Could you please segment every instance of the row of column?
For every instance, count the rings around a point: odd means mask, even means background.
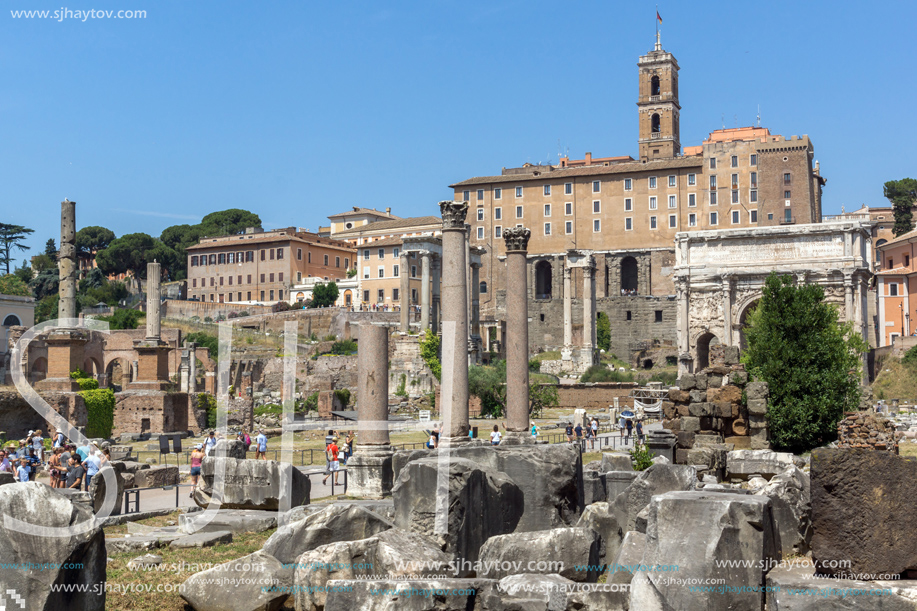
[[[572,289],[571,284],[573,267],[583,269],[583,334],[580,349],[580,358],[585,358],[592,365],[596,344],[596,287],[595,278],[596,264],[592,255],[586,255],[583,259],[571,264],[571,258],[580,256],[574,251],[569,251],[565,258],[563,274],[563,284],[564,344],[562,352],[562,360],[569,360],[573,358],[574,347],[573,342]]]
[[[434,253],[430,251],[417,251],[421,260],[420,325],[420,332],[424,333],[427,329],[438,329],[440,317],[441,292],[440,285],[440,269],[441,265]],[[411,303],[410,284],[411,277],[410,273],[409,252],[403,250],[400,255],[400,265],[399,274],[400,280],[399,297],[402,304],[400,320],[400,331],[406,333],[410,330],[410,307]]]

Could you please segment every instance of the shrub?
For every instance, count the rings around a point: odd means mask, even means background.
[[[333,334],[329,334],[324,337],[322,341],[328,341],[332,342],[337,341],[337,335]]]
[[[228,316],[228,319],[234,319],[239,317],[239,314],[235,312],[230,312]]]
[[[115,401],[114,392],[110,389],[95,389],[80,390],[88,414],[86,430],[86,437],[109,438],[112,432]]]
[[[217,418],[217,406],[215,397],[207,393],[200,393],[197,395],[198,399],[198,407],[202,408],[206,411],[207,419],[207,428],[215,428],[217,424],[216,422]]]
[[[654,456],[645,445],[639,445],[629,451],[630,456],[631,456],[635,471],[642,471],[648,469],[653,463]]]
[[[81,378],[87,378],[91,376],[80,369],[77,369],[69,373],[71,379],[77,380]]]
[[[239,313],[239,317],[246,317],[250,316],[250,313],[248,311],[244,310],[243,311]]]
[[[32,293],[27,284],[13,274],[8,274],[6,275],[0,276],[0,294],[31,297]]]
[[[111,330],[117,330],[136,329],[139,325],[139,320],[143,317],[143,313],[138,310],[126,309],[117,309],[111,316],[99,316],[97,319],[108,323]]]
[[[345,388],[346,389],[338,389],[334,390],[334,394],[339,400],[343,407],[347,407],[349,405],[351,398],[351,394],[350,390]],[[316,396],[316,409],[317,407],[317,394]]]
[[[92,378],[78,378],[77,382],[79,385],[81,390],[95,390],[99,388],[98,381]]]
[[[205,332],[194,332],[185,336],[185,341],[196,343],[198,346],[205,347],[209,350],[210,358],[216,361],[218,358],[218,341],[217,337]]]
[[[425,336],[419,340],[421,356],[426,364],[430,369],[437,380],[441,380],[441,363],[439,357],[440,344],[441,340],[431,329],[427,329]]]
[[[677,382],[677,373],[673,372],[659,372],[654,374],[648,379],[651,381],[662,382],[666,386],[674,386]]]
[[[910,349],[902,356],[901,361],[903,364],[911,366],[917,365],[917,346],[915,346]]]
[[[305,399],[302,404],[302,411],[306,412],[311,411],[317,410],[318,404],[319,392],[314,392]]]
[[[283,301],[279,301],[271,306],[271,312],[274,313],[286,312],[292,309],[292,306],[287,302]]]
[[[579,381],[583,383],[610,382],[634,382],[634,375],[630,372],[624,372],[624,373],[609,369],[609,368],[601,364],[590,366],[583,375]]]
[[[204,317],[204,322],[207,323],[211,323],[213,322],[213,318],[209,316],[205,316],[207,317]]]
[[[282,405],[276,404],[265,404],[254,409],[254,416],[273,415],[281,415],[283,411]]]
[[[354,354],[358,349],[357,343],[352,340],[344,340],[339,342],[335,342],[332,346],[331,350],[331,354],[338,355],[347,355]]]
[[[406,374],[402,373],[400,377],[400,382],[398,387],[395,392],[395,396],[406,397],[408,396],[406,390]]]
[[[609,316],[604,312],[597,312],[596,329],[597,347],[606,351],[607,352],[610,348],[611,333]]]
[[[530,372],[536,372],[536,373],[540,372],[541,361],[538,358],[529,360],[528,364],[528,368]]]

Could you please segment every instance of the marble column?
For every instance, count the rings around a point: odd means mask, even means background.
[[[722,302],[724,326],[724,330],[722,339],[722,343],[727,346],[734,345],[732,337],[732,303],[731,278],[727,275],[722,275]]]
[[[409,330],[410,314],[410,274],[408,254],[402,250],[400,257],[399,273],[400,281],[399,297],[400,303],[400,331],[406,334]]]
[[[571,360],[573,347],[572,344],[572,329],[573,325],[572,318],[572,307],[571,278],[572,270],[564,260],[563,279],[563,339],[562,360]]]
[[[138,355],[136,376],[130,387],[131,390],[165,390],[169,384],[168,359],[169,346],[161,340],[160,314],[161,298],[161,265],[155,261],[147,264],[147,286],[146,339],[134,341],[134,349]]]
[[[197,391],[196,370],[196,365],[197,361],[196,354],[196,344],[192,342],[187,344],[189,349],[189,392],[194,393]]]
[[[440,296],[441,292],[441,258],[437,256],[431,260],[432,284],[432,303],[431,322],[433,333],[438,335],[439,331],[439,325],[441,318],[441,300]]]
[[[470,264],[471,260],[470,251],[470,243],[471,227],[468,223],[464,225],[465,230],[464,243],[466,266],[464,272],[466,276],[466,288],[467,320],[470,323],[472,316],[471,276],[471,269]],[[470,338],[470,325],[469,327],[469,340]]]
[[[442,284],[443,322],[454,323],[452,368],[443,368],[443,377],[449,376],[451,382],[450,413],[448,417],[449,427],[444,436],[447,443],[459,443],[468,441],[469,419],[468,361],[466,352],[468,340],[468,299],[465,219],[468,209],[468,202],[442,201],[440,205],[443,222],[442,236],[443,254]]]
[[[583,269],[584,294],[583,295],[584,306],[583,323],[583,347],[586,354],[588,364],[593,364],[596,338],[595,320],[596,316],[595,285],[594,281],[595,269],[594,260],[590,257],[588,263]]]
[[[421,308],[420,331],[421,335],[424,334],[429,327],[430,322],[431,292],[431,276],[430,261],[432,254],[428,251],[421,251]]]
[[[690,352],[688,283],[686,279],[682,278],[676,278],[675,282],[677,305],[676,317],[678,354],[678,377],[691,372],[692,366],[692,358]]]
[[[479,272],[481,265],[480,263],[471,263],[471,334],[478,342],[480,338],[480,295]]]
[[[845,301],[845,322],[854,321],[853,302],[853,279],[851,274],[845,272],[844,277]],[[903,328],[901,332],[904,332]]]
[[[155,261],[147,264],[147,287],[146,318],[146,339],[160,339],[161,335],[161,264]]]
[[[392,457],[393,450],[390,444],[388,425],[389,371],[389,329],[383,326],[365,322],[359,325],[358,379],[357,390],[358,434],[353,455],[348,463],[348,495],[368,498],[380,498],[391,494],[393,479]]]
[[[529,431],[528,317],[527,264],[527,246],[531,233],[529,229],[522,227],[513,227],[503,230],[503,236],[506,246],[506,276],[507,354],[506,362],[507,372],[506,402],[507,420],[507,442],[524,443],[532,443],[533,439]]]
[[[61,232],[59,258],[59,300],[58,319],[71,319],[76,318],[77,260],[75,244],[75,203],[65,199],[61,204]]]

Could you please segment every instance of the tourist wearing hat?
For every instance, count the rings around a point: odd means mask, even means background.
[[[256,438],[257,450],[256,455],[256,459],[266,460],[267,442],[267,438],[262,430],[259,429],[258,434]]]
[[[530,421],[531,433],[533,439],[537,439],[538,430],[536,425],[534,421]]]
[[[217,439],[214,431],[211,431],[209,435],[206,439],[204,443],[205,450],[205,454],[209,457],[212,450],[215,446],[217,442]]]
[[[192,485],[192,489],[189,496],[192,497],[196,489],[201,471],[201,467],[202,461],[205,456],[202,444],[197,444],[192,451],[190,457],[190,473]]]
[[[54,439],[53,444],[53,448],[59,448],[64,446],[65,438],[63,432],[59,429],[57,429]]]

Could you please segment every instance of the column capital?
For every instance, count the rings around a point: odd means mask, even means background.
[[[531,232],[528,228],[522,227],[511,227],[503,230],[502,235],[506,245],[506,252],[521,252],[523,253],[527,252],[527,245],[531,236]]]
[[[446,200],[439,203],[440,208],[443,221],[443,230],[456,230],[465,231],[465,220],[469,206],[467,202],[450,201]]]
[[[572,273],[571,268],[565,265],[563,269],[563,276],[565,280],[567,280],[571,279]]]

